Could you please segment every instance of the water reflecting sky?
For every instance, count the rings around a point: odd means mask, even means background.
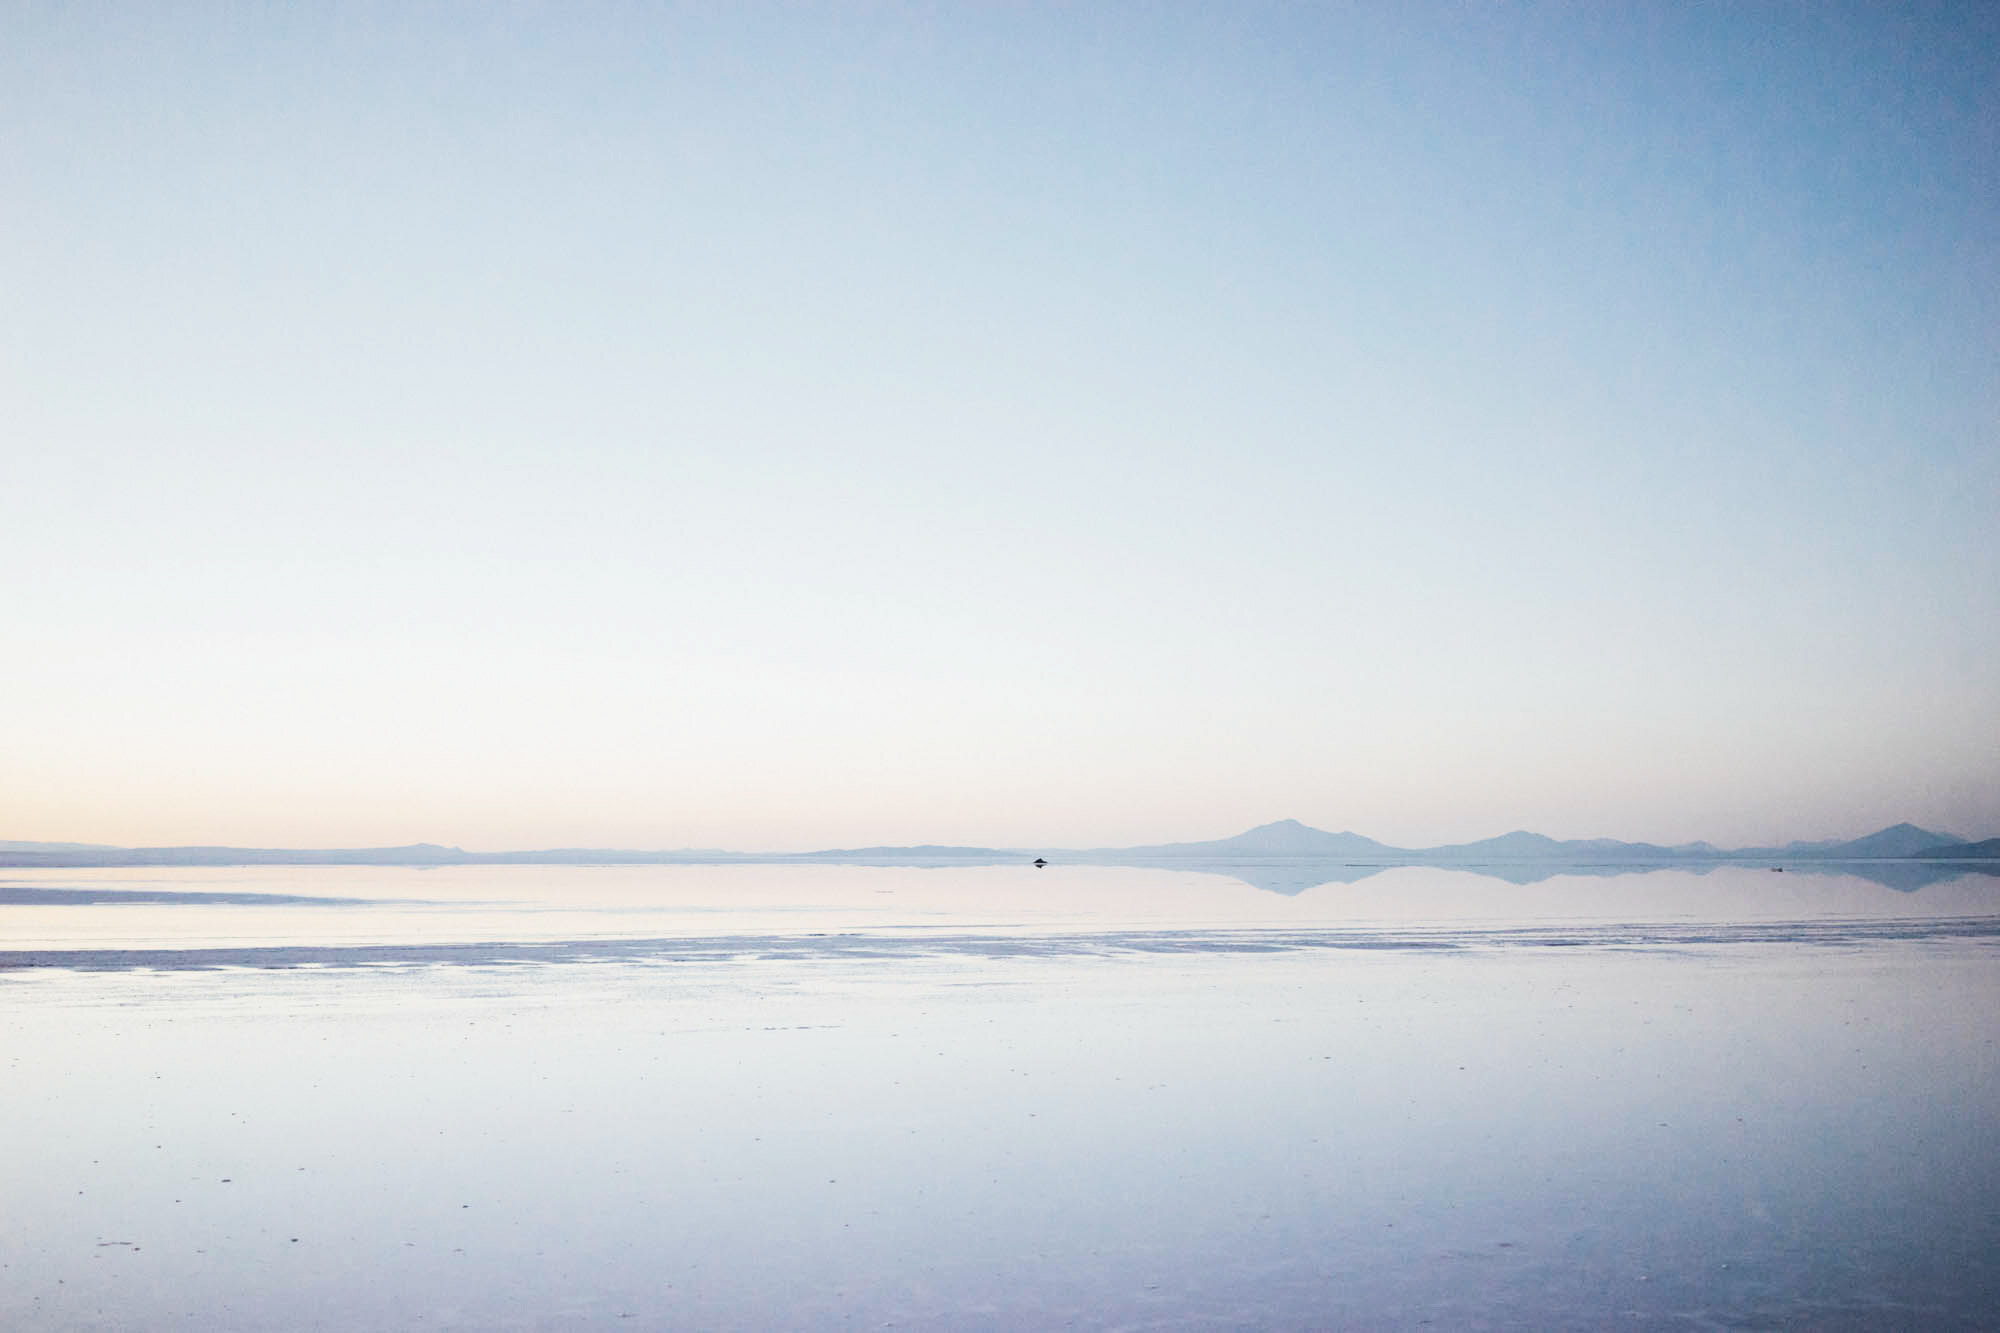
[[[2000,875],[1952,867],[1954,876],[1907,891],[1829,868],[1816,873],[1737,866],[1621,874],[1576,870],[1520,884],[1457,868],[1363,866],[1355,883],[1315,879],[1339,865],[1276,859],[1160,867],[990,865],[945,867],[790,864],[605,866],[120,868],[0,870],[0,939],[11,949],[116,949],[796,935],[818,932],[1090,932],[1119,929],[1326,928],[1363,925],[1504,928],[1569,923],[1723,923],[1979,917],[2000,912]]]
[[[1413,868],[1286,896],[1197,871],[724,867],[65,871],[12,873],[0,902],[0,1137],[0,1323],[10,1327],[1210,1327],[1984,1327],[2000,1302],[2000,1056],[1989,1021],[2000,994],[2000,881],[1982,874],[1905,893],[1854,878],[1739,871],[1510,883]],[[242,902],[254,892],[346,902]],[[528,941],[598,943],[507,952]]]

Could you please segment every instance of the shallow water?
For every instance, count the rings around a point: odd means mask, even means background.
[[[1371,868],[1362,882],[1294,886],[1327,868],[1316,863],[1275,860],[1198,870],[1095,866],[887,866],[788,864],[604,866],[114,868],[0,870],[0,950],[106,950],[494,943],[840,934],[911,938],[942,934],[1050,935],[1152,930],[1439,929],[1476,931],[1577,926],[1687,926],[1982,919],[2000,914],[2000,875],[1973,872],[1908,893],[1849,875],[1727,867],[1626,874],[1564,874],[1526,884],[1432,867]],[[1245,876],[1286,886],[1278,893],[1245,881]]]
[[[0,899],[0,1327],[562,1327],[1991,1327],[2000,1298],[2000,1061],[1991,1023],[2000,983],[2000,879],[1976,875],[1903,893],[1861,880],[1740,870],[1510,883],[1416,868],[1282,896],[1213,874],[1104,868],[722,867],[8,871]]]

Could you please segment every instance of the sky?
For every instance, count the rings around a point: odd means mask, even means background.
[[[1507,832],[1741,843],[1861,834],[1904,818],[1972,838],[2000,834],[2000,13],[1981,5],[10,5],[0,25],[0,837],[156,845],[806,848],[911,842],[1080,847],[1214,837],[1282,816],[1415,846]]]

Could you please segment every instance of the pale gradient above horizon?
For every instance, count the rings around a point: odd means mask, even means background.
[[[132,844],[816,847],[911,842],[1099,846],[1221,836],[1279,816],[1419,846],[1509,831],[1733,844],[1858,835],[1903,819],[1979,838],[2000,827],[2000,19],[1972,7],[1506,8],[759,11],[444,6],[184,12],[15,7],[0,19],[0,612],[0,837]]]

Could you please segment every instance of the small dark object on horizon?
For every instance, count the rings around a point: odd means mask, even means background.
[[[1032,863],[1035,867],[1040,868],[1045,867],[1048,863],[1045,859],[1038,857]]]

